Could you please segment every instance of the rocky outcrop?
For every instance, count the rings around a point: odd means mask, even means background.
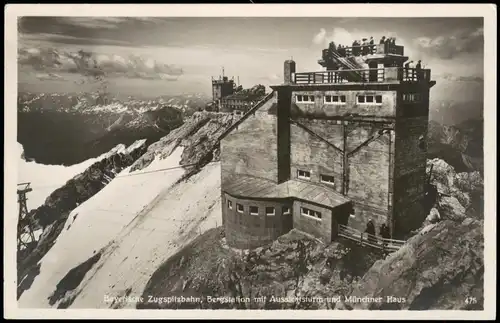
[[[348,309],[364,309],[393,310],[397,309],[412,310],[446,309],[451,310],[479,310],[483,308],[484,259],[483,251],[484,247],[483,222],[468,218],[461,222],[446,220],[436,224],[429,225],[418,234],[411,238],[400,250],[390,255],[385,259],[376,262],[353,288],[349,296],[374,298],[373,301],[350,303],[344,302]]]
[[[22,253],[27,256],[23,258],[18,254],[18,297],[27,289],[33,280],[33,275],[40,273],[36,269],[37,263],[48,251],[52,247],[63,228],[66,221],[71,211],[97,193],[103,188],[122,170],[129,166],[146,151],[147,148],[145,140],[141,140],[130,146],[130,147],[97,162],[88,168],[82,173],[69,180],[66,184],[52,193],[46,200],[44,204],[38,208],[31,211],[29,216],[33,219],[36,224],[44,230],[35,248],[29,253]]]
[[[213,309],[217,308],[260,309],[325,309],[335,307],[335,302],[317,302],[318,299],[326,300],[347,290],[355,280],[360,278],[363,274],[380,255],[369,250],[347,242],[343,244],[335,243],[327,246],[315,239],[294,230],[267,246],[250,251],[236,251],[225,245],[223,229],[219,228],[209,231],[198,238],[167,261],[153,274],[143,293],[143,298],[147,300],[149,295],[160,298],[173,295],[187,297],[191,296],[202,297],[201,302],[174,302],[152,303],[147,301],[137,304],[137,308],[198,308]],[[220,297],[220,301],[209,300],[207,296]]]
[[[145,168],[156,158],[162,159],[168,157],[173,150],[179,146],[183,146],[184,148],[180,164],[186,166],[193,166],[201,167],[206,163],[212,161],[217,154],[220,136],[234,121],[232,114],[201,111],[195,113],[189,119],[185,120],[184,124],[156,142],[150,145],[147,152],[132,165],[131,171],[139,170]]]
[[[453,167],[443,160],[437,159],[428,160],[427,165],[428,174],[432,170],[432,174],[430,174],[430,184],[435,186],[439,195],[435,205],[443,219],[449,219],[457,221],[461,221],[466,217],[473,217],[479,219],[483,218],[482,210],[483,198],[483,180],[480,171],[456,173]]]

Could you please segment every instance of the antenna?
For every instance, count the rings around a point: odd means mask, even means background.
[[[222,67],[222,77],[224,77],[224,67]]]

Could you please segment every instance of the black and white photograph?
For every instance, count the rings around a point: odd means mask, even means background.
[[[5,46],[4,241],[4,309],[14,317],[113,317],[274,318],[377,318],[404,317],[465,318],[495,317],[496,276],[496,7],[487,5],[395,5],[275,5],[151,5],[61,5],[7,5]]]

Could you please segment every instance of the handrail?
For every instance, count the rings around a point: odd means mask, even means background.
[[[378,236],[363,232],[345,225],[340,224],[338,225],[339,231],[339,235],[359,242],[364,245],[369,245],[381,249],[393,249],[397,250],[407,242],[403,240],[392,239],[388,238],[383,238]]]
[[[352,80],[348,80],[346,76],[356,72],[356,77],[359,77],[359,82],[374,83],[396,81],[409,82],[430,81],[430,69],[421,69],[401,67],[385,67],[383,68],[349,69],[339,70],[332,70],[312,72],[304,72],[294,73],[293,78],[293,82],[296,84],[324,84],[352,82]]]
[[[362,44],[354,46],[344,47],[338,48],[338,47],[330,49],[328,48],[323,51],[331,53],[336,52],[342,57],[362,56],[366,55],[381,54],[385,54],[404,55],[404,46],[392,44],[380,44],[373,43],[375,44]]]

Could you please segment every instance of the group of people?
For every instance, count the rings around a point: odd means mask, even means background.
[[[422,78],[422,67],[421,60],[418,60],[417,64],[413,67],[413,61],[410,61],[404,64],[404,68],[405,78],[412,78],[412,73],[410,73],[410,69],[415,69],[415,76],[417,80],[423,79]]]
[[[351,51],[351,56],[358,56],[362,55],[363,56],[374,53],[375,47],[373,46],[375,42],[373,37],[368,38],[370,39],[364,38],[361,40],[354,40],[352,44]],[[329,45],[329,51],[335,51],[341,56],[347,56],[347,47],[340,44],[337,47],[333,41]],[[388,37],[384,36],[380,39],[379,44],[384,44],[386,53],[390,47],[395,45],[396,37]]]
[[[368,239],[371,242],[375,242],[376,244],[375,237],[376,235],[375,226],[372,219],[369,219],[366,226],[365,233],[369,234]],[[379,233],[381,238],[386,239],[390,239],[390,231],[388,226],[384,223],[380,226]]]

